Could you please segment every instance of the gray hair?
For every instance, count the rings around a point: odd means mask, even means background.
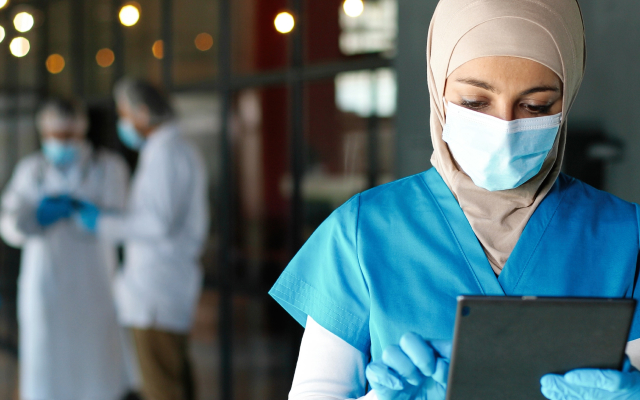
[[[124,78],[116,83],[113,92],[116,102],[124,100],[136,111],[143,104],[149,111],[150,116],[149,125],[152,126],[161,124],[173,118],[175,114],[173,109],[166,96],[152,85],[145,81],[131,78]]]
[[[61,98],[51,98],[46,100],[40,105],[36,114],[36,125],[41,133],[48,130],[54,130],[59,131],[64,130],[68,130],[80,135],[85,135],[88,127],[88,117],[86,109],[81,103]]]

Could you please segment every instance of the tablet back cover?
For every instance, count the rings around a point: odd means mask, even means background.
[[[578,368],[620,369],[624,360],[624,353],[635,305],[634,300],[580,299],[485,297],[461,297],[458,302],[453,351],[448,384],[447,400],[545,400],[540,391],[540,378],[547,373],[563,373]]]

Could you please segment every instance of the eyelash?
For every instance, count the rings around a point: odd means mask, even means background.
[[[532,114],[548,114],[550,110],[552,105],[551,104],[540,106],[535,106],[524,104],[523,107],[528,112]]]
[[[549,104],[541,106],[536,106],[525,104],[521,104],[521,107],[531,114],[548,114],[553,104]],[[484,109],[489,105],[485,102],[479,101],[474,101],[462,100],[461,105],[472,110],[478,111]]]
[[[462,106],[473,110],[480,110],[486,107],[488,103],[480,101],[476,101],[462,100],[461,103]]]

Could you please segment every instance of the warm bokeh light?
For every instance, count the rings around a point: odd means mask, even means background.
[[[22,37],[15,37],[11,42],[9,47],[12,54],[17,57],[23,57],[27,55],[30,49],[30,43],[26,38]]]
[[[47,58],[46,63],[46,67],[49,73],[56,74],[61,73],[65,66],[65,61],[63,57],[61,55],[57,54],[52,54]]]
[[[96,55],[96,61],[98,65],[104,68],[107,67],[111,66],[115,60],[115,56],[113,51],[111,49],[107,48],[103,48],[98,51]]]
[[[2,42],[4,40],[5,36],[5,31],[4,26],[3,28],[0,24],[0,42]]]
[[[153,45],[152,48],[152,52],[154,57],[158,59],[162,59],[164,56],[164,44],[162,40],[156,40]]]
[[[122,25],[127,26],[132,26],[136,24],[139,20],[140,16],[140,7],[136,3],[130,2],[132,3],[128,3],[122,7],[119,13],[119,18]]]
[[[15,29],[19,32],[26,32],[32,29],[34,25],[34,18],[30,13],[26,12],[19,12],[14,18],[14,23]]]
[[[8,0],[0,0],[0,9],[4,8],[8,3]]]
[[[213,45],[213,38],[210,34],[206,33],[201,33],[196,36],[195,41],[195,45],[198,50],[205,51],[210,50]]]
[[[355,18],[361,15],[364,10],[364,4],[363,0],[344,0],[343,8],[347,16]]]
[[[295,26],[295,22],[293,17],[290,13],[286,12],[281,12],[275,17],[274,24],[277,31],[284,34],[291,32]]]

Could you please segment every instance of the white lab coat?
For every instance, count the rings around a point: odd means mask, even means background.
[[[165,124],[157,129],[148,139],[140,154],[138,166],[133,179],[127,213],[101,215],[97,224],[98,234],[110,240],[119,240],[125,242],[125,266],[116,278],[116,298],[120,320],[123,325],[139,328],[152,328],[181,333],[190,331],[201,288],[203,275],[199,264],[199,260],[208,229],[209,216],[207,194],[207,180],[204,165],[198,152],[180,136],[175,125]]]
[[[95,236],[85,232],[71,219],[62,220],[44,229],[37,223],[35,213],[40,200],[45,196],[67,194],[77,198],[93,202],[107,209],[120,209],[124,205],[128,181],[128,169],[123,160],[114,154],[93,151],[86,143],[82,149],[79,162],[64,172],[53,166],[39,153],[27,157],[18,164],[2,196],[2,210],[0,216],[0,232],[6,243],[23,249],[18,286],[18,311],[21,397],[26,400],[114,400],[123,395],[128,385],[119,326],[114,305],[109,267],[116,259],[115,247],[98,240]]]

